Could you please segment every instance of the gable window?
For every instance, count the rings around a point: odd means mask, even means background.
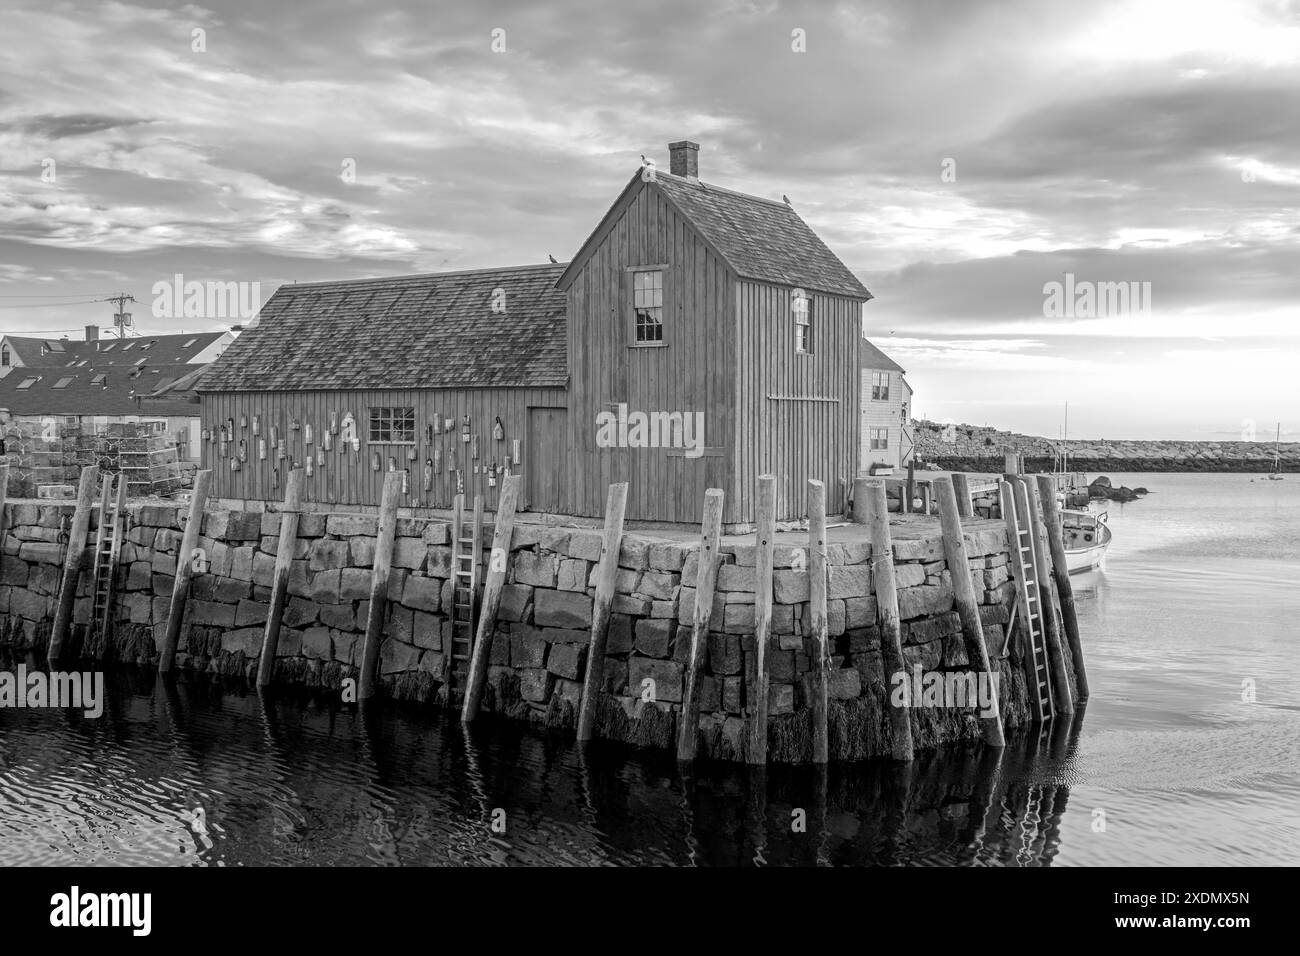
[[[636,344],[659,343],[663,341],[663,270],[645,270],[633,272],[633,305],[635,321],[634,341]]]
[[[811,323],[812,309],[811,300],[803,290],[795,289],[792,295],[791,307],[795,325],[795,348],[798,353],[812,353],[812,327]]]
[[[872,372],[872,400],[886,401],[889,399],[890,383],[890,373],[886,372]]]
[[[373,407],[369,409],[369,418],[368,441],[372,443],[415,443],[415,416],[414,407]]]
[[[0,350],[0,366],[5,367],[9,367],[11,363],[10,349],[7,346]]]
[[[888,450],[888,428],[876,428],[874,427],[870,429],[870,450]]]

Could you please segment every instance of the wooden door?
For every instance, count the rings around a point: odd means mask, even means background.
[[[527,445],[523,465],[525,481],[525,506],[528,511],[554,513],[568,513],[568,504],[565,499],[567,469],[573,465],[568,449],[567,409],[552,407],[528,407]]]

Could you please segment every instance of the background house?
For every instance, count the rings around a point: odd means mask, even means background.
[[[870,475],[878,470],[905,468],[914,453],[911,431],[912,390],[905,378],[905,370],[864,337],[861,341],[860,457],[862,472]]]
[[[0,341],[0,357],[8,350],[9,373],[0,378],[0,406],[11,425],[29,425],[27,432],[54,422],[63,430],[102,431],[111,424],[147,422],[175,443],[181,460],[199,458],[199,409],[196,391],[172,390],[165,400],[145,402],[148,395],[186,376],[220,355],[235,337],[231,331],[100,339],[97,326],[87,326],[84,341],[38,339],[5,335]]]
[[[672,143],[669,171],[638,169],[570,264],[281,287],[262,308],[258,324],[243,335],[202,379],[204,462],[213,468],[216,496],[273,501],[288,466],[311,462],[306,497],[331,504],[377,504],[385,470],[411,470],[403,505],[447,507],[457,490],[484,494],[491,510],[505,467],[525,475],[525,506],[531,510],[590,516],[602,515],[609,483],[629,482],[629,520],[697,523],[708,486],[726,490],[725,523],[744,524],[756,520],[755,479],[766,472],[778,477],[778,521],[802,518],[808,477],[826,481],[829,512],[843,511],[846,482],[858,473],[858,350],[863,304],[872,296],[788,204],[707,185],[698,179],[698,144]],[[639,415],[676,416],[674,425],[648,432],[605,424]],[[340,450],[343,417],[351,414],[357,441]],[[702,424],[688,437],[685,423]]]

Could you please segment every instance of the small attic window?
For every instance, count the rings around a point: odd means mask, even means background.
[[[23,390],[30,389],[39,379],[39,377],[30,377],[23,380],[17,387],[18,390]]]
[[[152,340],[147,343],[143,343],[140,347],[142,351],[150,349],[154,345],[156,344],[156,340]]]
[[[635,323],[633,340],[636,345],[663,343],[663,269],[646,269],[633,272],[633,307]]]
[[[106,374],[97,374],[92,377],[91,383],[97,385],[103,385],[106,380]]]
[[[65,351],[63,344],[57,341],[51,341],[46,343],[49,351],[61,353]]]
[[[75,358],[66,363],[65,367],[71,367],[77,365],[77,361]]]
[[[136,344],[133,342],[126,342],[122,347],[122,351],[126,351],[131,349]]]
[[[102,352],[106,353],[112,350],[116,347],[117,343],[115,342],[110,342],[103,346],[101,350]]]
[[[182,348],[190,348],[198,342],[197,338],[193,338],[186,341],[182,346]]]
[[[52,387],[56,389],[61,389],[65,388],[74,381],[74,377],[65,377],[59,379]]]
[[[142,357],[134,363],[136,366],[140,366],[146,363],[147,359],[146,357]]]
[[[796,288],[792,294],[791,308],[795,329],[795,350],[799,353],[808,354],[812,352],[812,304],[808,295],[801,289]]]

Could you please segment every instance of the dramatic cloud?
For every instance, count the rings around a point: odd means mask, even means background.
[[[159,278],[259,281],[265,295],[284,282],[534,262],[571,257],[644,155],[663,163],[669,140],[699,140],[704,180],[791,202],[877,296],[865,309],[866,331],[907,366],[921,412],[1055,433],[1059,405],[1072,401],[1072,432],[1188,437],[1231,429],[1242,417],[1300,422],[1300,396],[1280,369],[1300,358],[1300,124],[1300,4],[1278,0],[1112,0],[1082,7],[1073,0],[785,4],[769,0],[612,5],[592,2],[362,5],[230,2],[174,7],[151,3],[9,0],[0,80],[0,329],[73,329],[108,317],[106,305],[57,306],[125,289],[144,302]],[[1043,287],[1069,275],[1082,282],[1151,284],[1150,314],[1048,316]],[[144,329],[165,328],[138,308]]]

